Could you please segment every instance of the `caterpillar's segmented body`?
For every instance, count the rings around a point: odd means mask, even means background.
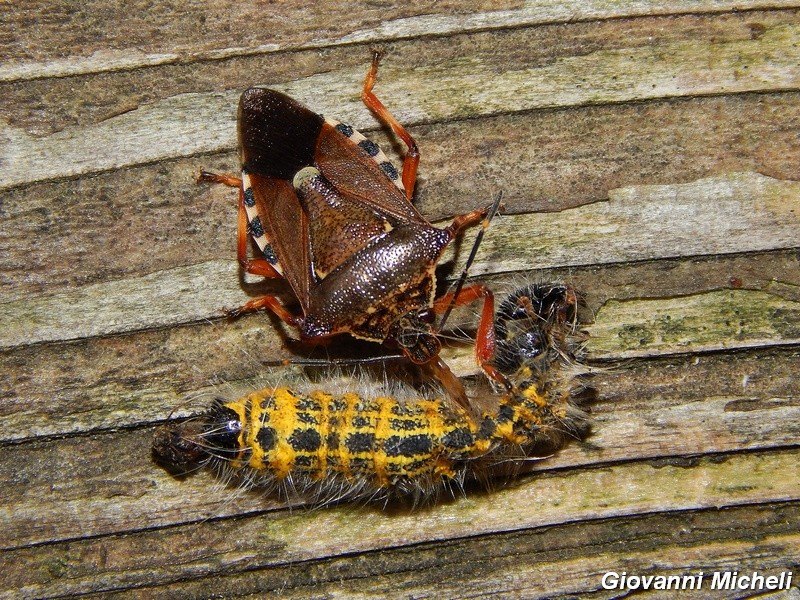
[[[484,478],[494,464],[552,454],[570,438],[583,438],[589,429],[585,414],[578,405],[589,395],[576,376],[574,359],[578,341],[574,334],[575,294],[567,286],[529,286],[510,295],[499,309],[497,320],[498,345],[495,362],[510,378],[514,386],[478,417],[443,399],[402,401],[390,396],[366,398],[354,393],[335,395],[319,391],[303,395],[285,387],[263,389],[235,401],[217,401],[205,415],[182,423],[164,425],[155,436],[154,453],[161,463],[175,471],[187,471],[202,462],[249,485],[320,501],[397,496],[429,497],[444,488],[461,485],[467,478]]]

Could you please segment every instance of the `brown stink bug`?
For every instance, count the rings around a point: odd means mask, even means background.
[[[505,384],[505,377],[489,363],[494,354],[493,295],[484,285],[472,284],[435,299],[436,280],[434,272],[445,248],[465,229],[483,222],[490,210],[486,208],[459,215],[446,228],[436,228],[411,204],[420,155],[415,141],[373,93],[381,54],[376,52],[363,86],[362,100],[408,147],[400,174],[377,145],[346,124],[319,115],[280,92],[252,87],[241,95],[238,119],[242,166],[242,178],[202,172],[199,180],[222,183],[239,188],[238,258],[243,271],[269,278],[285,278],[300,303],[301,314],[292,314],[276,297],[267,295],[250,301],[231,314],[268,309],[288,324],[298,329],[302,339],[317,340],[346,332],[358,338],[396,346],[414,363],[429,367],[457,401],[467,404],[463,387],[439,357],[440,344],[434,324],[437,315],[452,305],[484,299],[476,345],[477,360],[490,377]],[[248,232],[260,249],[264,258],[247,258]]]

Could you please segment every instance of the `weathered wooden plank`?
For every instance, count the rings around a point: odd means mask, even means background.
[[[571,591],[585,596],[599,586],[599,569],[647,573],[657,561],[661,573],[690,573],[722,567],[735,561],[759,570],[787,568],[797,549],[790,546],[797,529],[792,525],[798,518],[798,505],[784,504],[686,512],[575,523],[463,539],[452,542],[417,545],[304,562],[301,569],[280,561],[280,546],[253,543],[262,516],[66,543],[9,552],[4,589],[27,597],[95,592],[176,582],[170,586],[147,591],[148,596],[201,594],[211,588],[220,595],[280,592],[282,597],[307,593],[309,584],[319,593],[352,595],[366,591],[395,597],[399,588],[423,597],[433,589],[447,597],[523,588],[528,595]],[[613,563],[621,545],[627,550],[625,567]],[[233,557],[232,546],[247,539],[248,551]],[[521,571],[528,576],[508,587],[508,574]],[[453,558],[444,565],[440,559],[443,551]],[[593,557],[587,557],[587,544],[591,544]],[[92,558],[106,556],[101,566]],[[205,544],[204,551],[197,547],[200,537]],[[179,557],[171,565],[165,557]],[[664,536],[664,532],[676,532],[676,536]],[[214,564],[212,556],[223,557]]]
[[[659,101],[648,105],[591,107],[437,124],[413,129],[423,154],[417,206],[428,216],[439,219],[474,209],[503,189],[507,212],[555,211],[607,199],[610,190],[623,186],[683,183],[730,171],[754,171],[779,179],[799,179],[796,141],[800,126],[800,93]],[[217,187],[194,185],[194,175],[200,166],[221,171],[235,170],[239,158],[227,153],[220,156],[178,160],[64,181],[42,183],[7,191],[2,198],[4,214],[0,227],[0,292],[5,302],[83,285],[141,275],[235,256],[235,192]],[[384,135],[372,135],[389,152],[392,146]]]
[[[284,349],[275,323],[264,315],[253,315],[234,322],[216,321],[109,337],[43,345],[23,346],[0,352],[0,416],[4,420],[3,439],[22,439],[38,435],[60,435],[100,428],[124,427],[165,418],[171,409],[178,406],[186,395],[211,394],[231,398],[268,385],[281,376],[291,381],[292,371],[264,367],[260,361],[289,359],[298,356]],[[693,296],[697,300],[710,291],[730,286],[730,277],[737,277],[748,290],[773,290],[775,299],[798,300],[776,288],[776,279],[797,287],[800,283],[800,258],[793,252],[637,263],[556,271],[525,277],[495,278],[489,283],[501,295],[529,281],[567,280],[584,293],[590,310],[597,311],[610,299],[620,301],[653,297]],[[445,351],[449,363],[462,374],[475,373],[475,365],[470,346],[448,346]],[[474,314],[454,314],[452,324],[474,329]],[[357,349],[344,338],[336,342],[341,356],[352,356]],[[720,387],[705,391],[706,395],[738,393],[734,389]],[[746,373],[738,373],[731,378],[738,382]],[[697,377],[707,381],[712,373],[705,373]],[[780,396],[787,394],[776,390],[770,393]],[[606,332],[613,340],[614,330]],[[324,358],[326,353],[311,355]]]
[[[488,232],[473,270],[475,274],[561,266],[777,249],[800,246],[800,182],[779,181],[754,173],[737,173],[686,184],[630,187],[610,192],[610,200],[555,213],[499,217]],[[223,307],[239,306],[249,298],[238,283],[236,262],[213,261],[138,277],[89,285],[71,291],[3,303],[0,318],[0,347],[7,348],[25,344],[73,339],[183,323],[219,316]],[[781,342],[791,341],[796,331],[790,323]],[[519,235],[528,230],[532,235]]]
[[[0,410],[5,461],[0,461],[2,545],[10,564],[0,575],[0,597],[125,592],[136,596],[268,595],[418,595],[617,596],[597,589],[600,569],[778,568],[797,566],[799,399],[797,385],[800,287],[797,136],[800,131],[799,4],[697,0],[657,6],[650,0],[572,5],[543,0],[511,5],[442,3],[389,6],[356,3],[323,30],[291,0],[254,15],[246,4],[200,8],[155,3],[144,17],[90,0],[80,11],[28,2],[0,25],[0,40],[12,60],[0,66],[0,108],[6,122],[4,159],[21,148],[16,164],[45,171],[5,182],[0,233],[3,309],[28,302],[42,340],[33,344],[16,322],[17,344],[0,348]],[[518,257],[496,239],[481,267],[498,292],[512,280],[505,272],[540,268],[532,278],[570,280],[597,314],[590,351],[612,363],[593,380],[600,392],[593,437],[540,464],[516,487],[410,514],[349,507],[289,514],[274,501],[215,488],[208,474],[177,483],[149,462],[150,427],[189,394],[233,396],[273,379],[302,380],[302,373],[264,369],[259,360],[288,357],[268,319],[256,315],[234,323],[203,321],[244,296],[232,269],[231,191],[191,186],[191,173],[200,165],[227,171],[235,164],[232,117],[236,94],[254,80],[326,97],[338,116],[375,125],[355,99],[370,41],[394,41],[379,84],[422,143],[423,167],[418,204],[429,216],[442,217],[480,205],[500,188],[530,239]],[[172,144],[168,136],[190,130],[210,132],[209,144]],[[465,374],[474,368],[469,348],[456,348],[445,356]],[[115,126],[123,144],[141,135],[145,145],[169,141],[154,153],[135,145],[113,147]],[[451,325],[474,327],[469,310],[454,314]],[[541,242],[561,226],[562,249]],[[719,183],[736,171],[751,173],[727,187]],[[542,209],[561,213],[540,217],[523,214]],[[219,147],[217,156],[189,157]],[[37,27],[18,26],[35,14]],[[483,85],[491,99],[471,94]],[[97,317],[80,315],[80,303]]]
[[[544,471],[637,460],[720,453],[743,449],[760,450],[794,446],[800,434],[800,403],[794,378],[800,356],[784,352],[768,357],[758,352],[745,360],[738,354],[675,363],[643,364],[636,372],[598,375],[596,383],[601,393],[611,396],[594,407],[595,432],[587,444],[569,446],[552,459],[531,464],[533,470]],[[232,491],[212,484],[213,478],[204,474],[178,482],[151,463],[149,452],[152,428],[26,442],[9,447],[10,459],[0,464],[0,482],[5,490],[0,515],[4,517],[7,545],[14,547],[42,541],[115,533],[147,525],[160,526],[207,518],[263,510],[277,505],[274,500],[248,494],[232,499]],[[788,469],[783,483],[800,490]],[[158,405],[164,413],[172,407]]]
[[[389,515],[376,508],[345,506],[315,511],[277,511],[215,525],[201,524],[151,532],[130,541],[130,551],[124,538],[108,541],[119,549],[116,562],[142,556],[143,548],[148,548],[145,568],[152,578],[167,579],[212,571],[280,565],[436,541],[445,541],[573,522],[670,511],[726,507],[798,500],[797,450],[788,450],[766,454],[744,454],[695,460],[676,464],[625,463],[593,469],[540,474],[518,485],[482,495],[478,494],[416,512],[397,511]],[[124,530],[133,517],[129,491],[108,507],[107,520],[115,519],[114,528]],[[58,527],[64,532],[75,520],[83,520],[82,538],[98,531],[90,516],[60,505],[62,517]],[[147,523],[152,527],[161,522],[159,509],[165,505],[154,496],[148,502],[137,502],[140,515],[137,524]],[[26,521],[35,529],[25,534],[36,539],[48,522],[35,522],[22,509],[11,523]],[[63,557],[60,570],[82,562]],[[90,552],[95,543],[81,543],[76,546]],[[75,583],[85,586],[86,572]],[[196,534],[202,538],[202,543],[192,539]],[[50,534],[49,540],[56,541],[59,536]],[[153,546],[164,550],[153,553]],[[96,497],[91,506],[99,506]],[[49,520],[49,510],[42,516]]]
[[[441,562],[421,566],[420,571],[393,570],[387,574],[376,574],[366,580],[354,574],[350,579],[332,579],[317,582],[300,576],[300,569],[283,569],[277,571],[291,581],[291,575],[313,587],[315,594],[341,594],[344,597],[383,598],[402,588],[402,596],[408,598],[418,597],[474,598],[484,596],[496,598],[618,598],[628,590],[614,592],[602,590],[600,583],[605,572],[614,571],[619,574],[697,574],[696,566],[700,561],[707,574],[700,596],[737,600],[742,598],[740,590],[710,591],[713,571],[733,570],[739,565],[754,565],[771,575],[791,570],[798,556],[798,534],[759,536],[756,542],[746,539],[727,543],[699,543],[689,548],[672,546],[640,553],[620,550],[622,542],[598,556],[575,556],[572,560],[554,560],[550,564],[532,563],[510,554],[505,561],[489,561],[496,568],[485,571],[468,567],[463,571],[480,571],[473,577],[454,577],[452,563],[448,560],[446,569]],[[224,580],[226,588],[237,591],[237,598],[257,598],[259,595],[275,589],[284,598],[307,598],[308,588],[290,589],[286,593],[281,586],[275,585],[275,572],[244,574]],[[152,598],[190,597],[212,583],[211,580],[181,583],[155,589]],[[676,592],[633,592],[648,598],[675,598]],[[794,587],[789,591],[774,595],[775,600],[797,600],[800,596]],[[463,557],[464,562],[483,563],[483,556],[477,554],[470,557],[453,549],[452,553]],[[587,538],[586,545],[594,548],[596,544]],[[250,594],[238,596],[243,589]],[[677,522],[674,529],[681,529]]]
[[[213,261],[202,264],[168,270],[137,278],[90,285],[60,294],[56,297],[30,298],[4,304],[0,325],[8,335],[5,347],[22,344],[74,339],[177,324],[223,316],[225,308],[240,306],[248,297],[239,284],[238,263],[227,261]],[[151,317],[145,326],[140,318],[143,312]],[[210,300],[216,305],[210,312],[207,305]]]
[[[596,317],[596,323],[588,328],[590,333],[589,352],[595,357],[611,356],[615,358],[648,355],[680,351],[695,352],[737,347],[778,345],[800,341],[800,301],[787,300],[768,293],[740,290],[727,290],[690,297],[652,300],[612,301],[602,307]],[[794,293],[800,298],[800,286],[795,286]]]
[[[313,562],[300,568],[296,566],[275,567],[228,576],[181,582],[147,591],[150,598],[194,597],[213,586],[217,593],[234,594],[240,598],[258,598],[271,592],[280,594],[281,598],[307,598],[310,588],[317,595],[368,598],[398,597],[411,598],[427,597],[470,598],[485,596],[496,598],[618,598],[621,591],[605,591],[600,586],[604,572],[653,574],[699,574],[697,566],[700,562],[705,573],[703,592],[715,598],[737,600],[742,597],[740,590],[710,591],[714,571],[725,571],[742,564],[772,575],[791,570],[798,557],[797,546],[800,537],[795,533],[757,535],[756,542],[746,537],[717,543],[701,540],[694,531],[687,534],[681,544],[640,551],[631,548],[630,541],[617,538],[604,528],[594,530],[598,537],[581,535],[582,549],[565,558],[551,551],[553,546],[534,551],[540,545],[527,543],[521,535],[495,537],[483,544],[472,544],[470,540],[434,549],[426,546],[404,551],[377,552],[355,557]],[[664,530],[641,532],[631,527],[624,528],[631,536],[642,535],[663,539],[664,531],[683,531],[687,527],[677,518],[663,523]],[[790,591],[766,595],[767,600],[796,600],[800,595],[794,586]],[[674,598],[676,592],[637,592],[650,598]],[[614,547],[603,542],[609,538],[619,540]],[[614,519],[608,526],[629,525]],[[444,563],[440,557],[446,551],[450,558]],[[488,546],[491,542],[501,546],[501,550]],[[587,547],[595,551],[587,557]]]
[[[511,216],[497,219],[489,230],[472,270],[473,274],[519,270],[552,268],[556,266],[596,264],[710,254],[720,254],[797,247],[800,243],[800,182],[775,180],[756,173],[728,173],[683,184],[632,186],[609,191],[609,200],[554,213]]]
[[[85,432],[100,428],[128,427],[133,424],[164,419],[170,411],[182,405],[188,397],[196,395],[207,400],[214,396],[235,397],[251,389],[281,382],[292,383],[292,369],[265,368],[260,359],[292,358],[292,354],[282,348],[276,331],[269,319],[258,323],[250,319],[229,323],[207,323],[71,343],[35,347],[2,355],[0,398],[0,413],[6,425],[4,440]]]
[[[127,112],[189,93],[240,91],[257,82],[268,87],[330,72],[363,72],[369,53],[365,46],[332,48],[323,52],[309,51],[281,53],[266,62],[261,56],[243,57],[65,78],[53,78],[0,84],[0,107],[10,127],[41,138],[62,130],[108,121]],[[717,16],[691,15],[669,18],[669,27],[664,27],[664,19],[628,19],[484,32],[452,37],[412,39],[393,44],[389,60],[382,70],[381,79],[392,78],[391,69],[412,63],[416,70],[437,71],[441,65],[461,60],[464,56],[477,57],[487,69],[500,73],[512,69],[534,68],[543,64],[559,64],[561,60],[575,56],[577,48],[583,54],[632,48],[662,46],[682,42],[688,38],[700,42],[717,43],[721,40],[746,40],[796,17],[792,11],[739,13]],[[497,52],[497,47],[526,48],[526,52]],[[205,123],[196,123],[196,131],[203,131]],[[305,98],[314,107],[317,100]]]
[[[42,22],[39,16],[52,6],[29,1],[9,12],[0,29],[0,39],[13,38],[2,47],[7,60],[0,69],[0,81],[69,76],[133,68],[256,54],[267,54],[304,48],[316,49],[356,43],[386,42],[403,38],[460,34],[465,32],[556,23],[641,16],[669,15],[799,7],[798,3],[790,0],[681,0],[667,5],[649,0],[628,0],[613,2],[595,0],[569,5],[553,0],[537,0],[524,3],[471,3],[470,7],[430,2],[381,7],[380,12],[367,2],[352,2],[346,11],[337,10],[334,6],[318,9],[336,14],[323,35],[315,21],[308,19],[306,3],[285,1],[266,10],[236,2],[216,2],[212,11],[199,7],[179,15],[169,3],[153,3],[145,15],[129,10],[123,5],[86,3],[79,12],[49,13],[49,20]],[[102,21],[93,17],[99,8],[107,15]],[[269,32],[268,42],[258,39],[262,32]],[[94,43],[86,35],[87,30],[93,31]],[[35,18],[36,28],[28,25]]]
[[[403,122],[410,124],[538,109],[726,93],[796,90],[800,81],[800,49],[797,17],[792,11],[768,14],[755,35],[741,20],[731,19],[727,33],[721,19],[713,35],[698,36],[697,22],[669,30],[669,39],[663,28],[654,29],[650,41],[638,38],[627,47],[624,39],[613,38],[617,46],[599,47],[594,51],[558,55],[545,62],[521,56],[497,62],[496,44],[487,39],[484,46],[465,60],[464,55],[445,58],[411,72],[388,66],[381,80],[381,96]],[[2,133],[6,141],[0,173],[3,188],[234,147],[236,91],[177,94],[96,123],[69,127],[41,138],[9,124]],[[352,93],[359,88],[364,68],[354,65],[291,81],[270,84],[302,100],[315,99],[314,109],[351,121],[358,127],[374,127],[374,121]],[[202,127],[203,136],[195,134]]]

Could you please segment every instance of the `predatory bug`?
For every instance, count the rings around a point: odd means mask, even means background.
[[[463,386],[439,357],[441,345],[434,324],[437,314],[455,306],[483,298],[476,348],[477,360],[492,379],[507,384],[506,379],[490,362],[494,354],[493,295],[483,284],[468,285],[437,300],[435,270],[445,248],[464,230],[481,223],[488,224],[489,207],[456,216],[449,226],[437,229],[411,204],[420,156],[416,142],[373,93],[381,53],[376,51],[363,86],[362,101],[408,146],[400,174],[377,145],[346,124],[318,115],[284,94],[270,89],[250,88],[241,95],[238,118],[242,165],[242,178],[203,172],[198,180],[221,183],[239,188],[238,234],[238,258],[243,271],[269,278],[285,278],[300,304],[301,314],[293,314],[273,295],[250,300],[231,315],[267,308],[298,331],[304,340],[321,340],[341,333],[399,348],[411,361],[432,371],[454,399],[465,406],[469,405]],[[247,258],[248,232],[260,249],[264,258]]]

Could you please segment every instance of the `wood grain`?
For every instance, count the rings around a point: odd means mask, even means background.
[[[553,214],[521,215],[498,219],[487,233],[482,252],[474,266],[474,273],[497,273],[558,266],[766,250],[800,247],[800,182],[776,181],[753,173],[736,173],[691,183],[612,190],[608,201]],[[0,347],[12,347],[27,343],[64,340],[177,324],[221,316],[225,307],[237,307],[249,299],[238,282],[236,262],[213,261],[159,272],[136,278],[83,286],[77,290],[4,303],[4,311],[0,318]],[[453,255],[445,253],[445,263]],[[456,273],[464,266],[457,263]],[[797,331],[790,322],[789,331]]]
[[[743,19],[720,19],[719,29],[697,17],[671,30],[632,31],[625,45],[596,38],[591,52],[558,48],[554,56],[523,55],[512,61],[495,55],[496,36],[484,35],[472,56],[447,56],[443,50],[429,53],[438,59],[431,65],[417,64],[413,71],[387,65],[381,80],[381,95],[402,122],[412,124],[547,108],[636,101],[652,99],[765,91],[796,90],[800,85],[800,34],[795,13],[780,13],[780,20],[771,15],[759,22],[756,35]],[[177,157],[229,149],[235,146],[235,107],[240,90],[177,94],[90,124],[66,128],[41,138],[9,125],[4,128],[5,158],[0,167],[0,186],[7,187],[125,167]],[[271,86],[308,103],[312,98],[315,110],[368,130],[376,126],[352,90],[358,90],[364,75],[363,63],[297,79],[269,82]],[[198,124],[202,124],[203,136],[196,135]]]
[[[384,597],[400,590],[409,595],[422,596],[439,594],[448,597],[487,595],[495,597],[543,597],[542,590],[547,590],[547,597],[569,597],[612,598],[615,593],[598,589],[597,582],[606,568],[619,572],[653,574],[662,571],[697,574],[698,564],[706,571],[723,570],[744,560],[770,572],[785,569],[796,560],[796,533],[762,534],[756,540],[739,541],[730,535],[730,518],[746,527],[752,525],[766,531],[773,522],[767,511],[778,508],[785,530],[793,531],[787,524],[796,517],[771,504],[761,508],[727,509],[719,522],[719,511],[683,512],[658,518],[649,516],[633,519],[613,519],[497,535],[445,544],[431,544],[361,555],[358,560],[348,557],[306,563],[303,568],[287,565],[233,575],[219,582],[218,587],[253,598],[265,593],[275,592],[288,597],[305,597],[308,592],[358,594],[367,597]],[[211,583],[206,579],[166,586],[152,591],[154,597],[184,592],[198,593]],[[683,531],[679,546],[667,554],[663,553],[664,531]],[[586,557],[588,547],[603,563],[603,570],[598,570],[596,559]],[[437,555],[447,551],[451,559],[445,566]],[[738,592],[723,592],[716,597],[739,598]],[[775,598],[797,598],[794,588],[788,595],[776,594]],[[675,597],[671,593],[652,597]]]
[[[602,573],[677,574],[730,569],[780,572],[800,565],[800,473],[797,469],[800,409],[800,3],[780,0],[591,1],[348,3],[330,0],[315,7],[293,0],[270,4],[153,2],[145,8],[90,0],[80,6],[31,0],[4,7],[0,27],[0,370],[0,440],[1,598],[92,596],[174,597],[620,597],[599,585]],[[193,184],[197,169],[237,170],[235,113],[238,96],[247,85],[269,85],[368,132],[395,160],[403,150],[357,100],[370,46],[388,47],[376,91],[418,140],[423,155],[416,205],[439,223],[505,194],[506,210],[488,231],[473,272],[501,295],[528,281],[568,281],[584,295],[588,354],[597,372],[592,436],[530,466],[513,482],[413,511],[348,505],[310,510],[226,487],[207,473],[176,481],[151,462],[152,430],[172,414],[191,415],[215,396],[230,398],[269,384],[353,386],[351,374],[263,365],[311,352],[286,341],[294,334],[262,314],[227,322],[220,311],[268,290],[288,296],[284,287],[237,276],[233,190]],[[443,354],[469,384],[480,385],[470,344],[449,343]],[[472,237],[467,236],[449,252],[439,274],[443,286],[459,270]],[[453,314],[451,326],[473,332],[475,312],[470,306]],[[331,351],[343,357],[372,350],[346,340]],[[800,597],[798,588],[769,598]],[[712,597],[742,598],[737,590]]]
[[[29,1],[10,14],[1,30],[9,62],[0,69],[0,81],[64,76],[222,58],[252,54],[266,54],[301,48],[320,48],[358,43],[379,43],[413,37],[438,36],[491,29],[664,14],[707,13],[778,8],[798,8],[798,3],[790,0],[752,1],[745,3],[724,0],[681,0],[666,7],[659,2],[626,0],[613,2],[596,0],[568,5],[552,0],[539,0],[525,3],[499,2],[472,3],[468,8],[452,2],[421,2],[390,7],[372,5],[368,2],[352,2],[346,11],[339,11],[337,2],[317,4],[311,13],[304,2],[282,2],[265,11],[236,2],[226,1],[181,12],[169,3],[154,2],[147,13],[127,10],[125,6],[96,2],[84,3],[80,11],[53,11],[52,6]],[[253,43],[258,30],[270,30],[270,43]],[[318,16],[337,12],[337,19],[326,21],[326,31],[320,31]],[[34,28],[29,26],[45,8],[49,9],[48,19]],[[161,27],[169,27],[169,36],[162,35]],[[103,18],[96,17],[101,7]]]

